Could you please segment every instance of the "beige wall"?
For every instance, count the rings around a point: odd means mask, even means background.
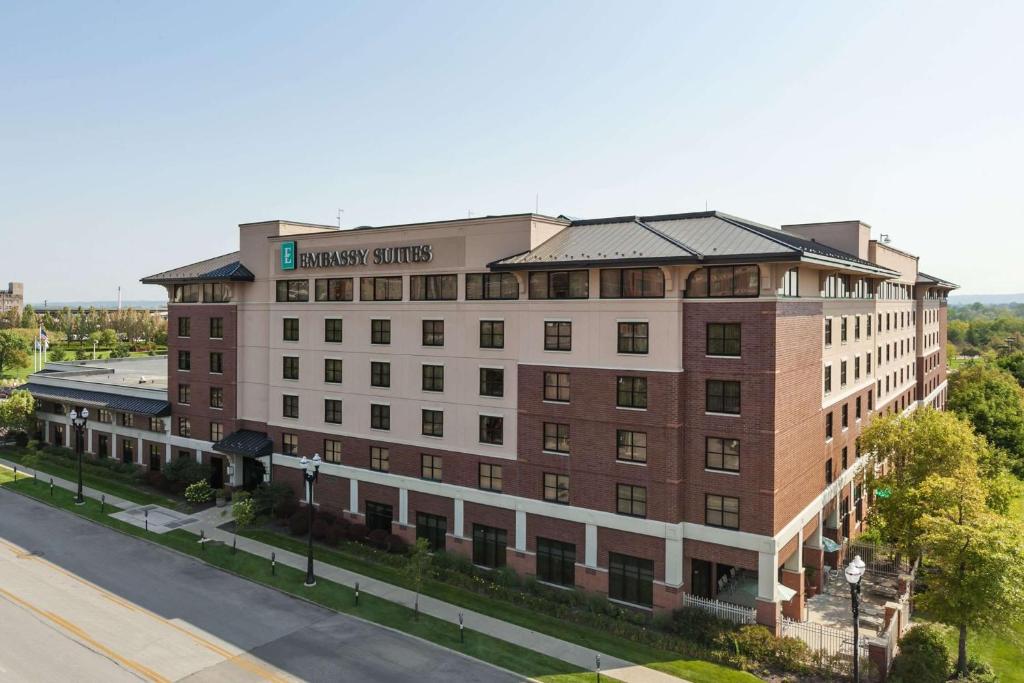
[[[813,240],[840,250],[866,260],[869,254],[870,226],[859,221],[845,221],[788,225],[780,226],[784,232],[809,240]]]

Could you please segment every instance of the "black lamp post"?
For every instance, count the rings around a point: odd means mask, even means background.
[[[311,587],[316,585],[313,561],[313,547],[312,528],[314,511],[313,506],[313,485],[317,478],[321,459],[318,454],[314,454],[312,461],[303,456],[300,462],[307,487],[307,506],[309,515],[307,573],[304,586]]]
[[[859,683],[859,606],[860,582],[865,570],[865,564],[858,554],[845,569],[845,576],[850,586],[853,621],[853,683]]]
[[[70,413],[71,424],[75,431],[76,440],[75,443],[75,449],[77,456],[77,494],[75,502],[76,506],[85,504],[83,493],[83,474],[82,469],[83,465],[84,435],[89,413],[87,408],[83,408],[80,414],[73,409]]]

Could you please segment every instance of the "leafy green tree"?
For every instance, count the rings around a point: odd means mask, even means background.
[[[54,348],[48,352],[47,357],[48,361],[59,362],[64,361],[67,357],[67,352],[63,348]]]
[[[21,316],[20,327],[25,328],[33,328],[36,326],[37,320],[36,314],[31,304],[27,304],[23,307]]]
[[[11,370],[28,365],[29,360],[25,342],[15,334],[9,331],[0,331],[0,376],[7,370]]]
[[[117,344],[119,340],[116,331],[110,328],[106,328],[97,332],[94,339],[98,344],[100,346],[107,347],[111,347]]]
[[[5,428],[12,432],[21,432],[28,433],[33,429],[35,422],[35,401],[30,392],[23,390],[13,391],[8,399],[0,402],[0,426]]]
[[[418,601],[430,564],[430,556],[428,542],[423,538],[418,538],[410,548],[407,564],[404,569],[405,573],[409,579],[416,594],[414,616],[418,620]]]
[[[968,419],[978,433],[982,435],[993,445],[1006,451],[1010,455],[1015,473],[1024,477],[1024,391],[1010,372],[990,362],[975,362],[950,376],[948,408]]]
[[[1024,386],[1024,352],[1019,351],[1001,357],[996,360],[997,365],[1011,373],[1020,386]]]

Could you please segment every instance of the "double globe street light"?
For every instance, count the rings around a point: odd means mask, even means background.
[[[84,435],[89,413],[88,408],[82,408],[81,412],[72,409],[69,416],[76,435],[75,448],[77,456],[77,495],[75,501],[75,505],[84,505],[85,502],[83,494],[83,465]]]
[[[845,569],[845,578],[850,586],[853,621],[853,683],[859,683],[859,651],[858,647],[859,633],[859,607],[860,581],[864,574],[866,565],[859,555],[856,555]]]
[[[308,533],[308,544],[307,571],[305,583],[306,587],[316,586],[313,561],[313,542],[312,531],[314,511],[313,506],[313,486],[318,476],[318,471],[322,461],[319,454],[314,454],[312,461],[303,456],[300,461],[300,465],[307,488],[307,505],[309,518]]]

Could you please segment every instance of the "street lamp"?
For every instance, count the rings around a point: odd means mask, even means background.
[[[865,564],[859,555],[856,555],[845,570],[845,577],[850,586],[854,633],[853,638],[853,677],[854,683],[859,683],[859,653],[858,648],[859,626],[859,606],[860,582],[865,570]]]
[[[83,493],[83,477],[82,466],[84,443],[84,434],[89,413],[87,408],[83,408],[80,413],[73,409],[69,416],[76,435],[75,449],[78,457],[78,469],[77,494],[75,502],[76,506],[85,504]]]
[[[302,457],[300,464],[307,487],[307,504],[309,517],[308,542],[308,558],[305,586],[310,587],[315,586],[316,582],[313,564],[313,540],[312,535],[313,513],[313,485],[317,478],[321,459],[319,454],[314,454],[312,460]]]

